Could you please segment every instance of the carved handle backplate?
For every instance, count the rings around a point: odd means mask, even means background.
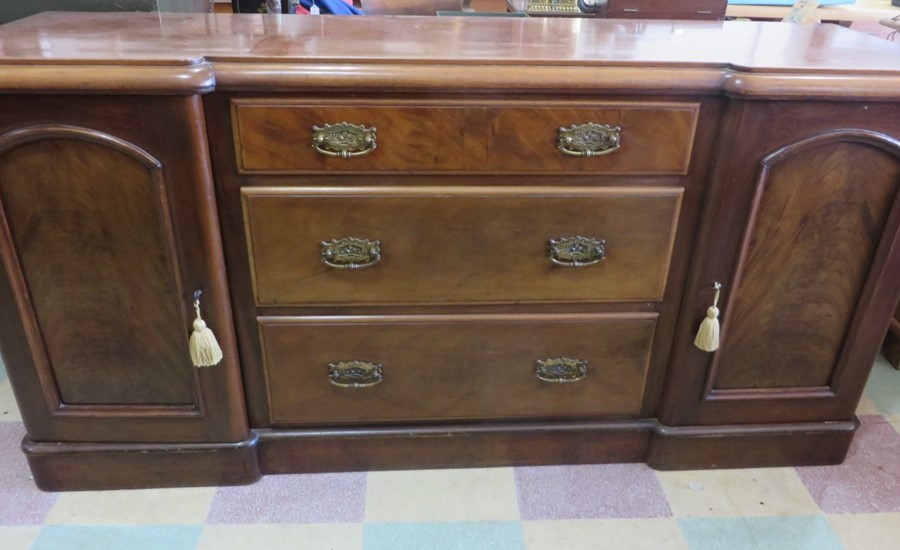
[[[367,128],[362,125],[357,125],[345,122],[334,124],[326,124],[322,127],[313,126],[312,147],[320,154],[331,157],[348,158],[364,156],[370,154],[377,148],[376,137],[376,128]]]
[[[373,241],[352,237],[321,242],[321,261],[331,267],[338,269],[360,269],[370,267],[378,263],[381,259],[380,240]]]
[[[583,267],[597,264],[605,258],[606,241],[580,236],[549,239],[549,259],[555,264],[567,267]]]
[[[583,380],[587,375],[587,361],[563,357],[559,358],[540,360],[536,361],[535,372],[535,376],[541,381],[553,383],[562,383],[577,382]]]
[[[564,154],[583,157],[591,157],[609,154],[619,149],[621,141],[621,128],[593,123],[587,123],[566,128],[560,128],[558,148]]]
[[[375,386],[383,381],[382,365],[361,361],[353,361],[333,363],[328,365],[328,376],[330,383],[336,386],[344,388],[363,388]]]

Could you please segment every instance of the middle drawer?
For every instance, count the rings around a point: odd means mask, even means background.
[[[530,187],[290,188],[243,188],[242,196],[255,299],[259,306],[438,304],[640,301],[659,301],[663,296],[683,189],[676,187],[534,188]]]

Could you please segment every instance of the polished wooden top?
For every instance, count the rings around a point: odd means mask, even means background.
[[[352,72],[364,86],[376,86],[380,74],[386,87],[397,79],[410,85],[423,78],[433,82],[462,78],[464,69],[476,70],[466,87],[491,84],[493,78],[534,89],[553,72],[579,80],[572,69],[579,68],[584,87],[595,83],[602,89],[628,86],[630,80],[646,80],[627,71],[655,69],[645,73],[649,83],[665,69],[673,89],[696,91],[759,82],[759,75],[784,79],[785,75],[806,75],[809,85],[823,87],[809,78],[876,79],[871,90],[900,87],[900,45],[832,25],[809,26],[778,23],[659,21],[541,18],[413,17],[315,17],[215,14],[134,14],[46,13],[0,27],[0,65],[28,66],[30,70],[19,75],[27,81],[31,74],[53,89],[52,75],[37,75],[43,66],[53,66],[63,80],[80,65],[102,66],[95,71],[112,74],[117,68],[138,65],[150,72],[162,73],[180,65],[183,75],[170,79],[202,91],[216,87],[255,88],[266,83],[289,89],[302,76],[314,78],[313,85],[324,85],[330,75],[336,77],[335,85],[345,85]],[[23,84],[0,77],[0,90],[25,89]],[[93,78],[104,78],[97,73],[79,83],[91,89]],[[603,79],[617,75],[625,78],[619,83]],[[681,75],[688,84],[671,83]],[[124,75],[114,75],[110,82],[119,82]]]

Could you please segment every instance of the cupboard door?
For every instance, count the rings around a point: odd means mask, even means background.
[[[694,392],[668,396],[665,417],[674,424],[704,424],[841,420],[851,419],[900,291],[900,128],[890,126],[890,120],[900,120],[900,106],[884,106],[879,121],[865,109],[820,105],[821,119],[804,127],[787,121],[810,120],[809,106],[776,106],[762,104],[735,108],[744,127],[735,135],[756,136],[739,140],[722,158],[735,159],[720,165],[701,231],[703,235],[689,289],[690,303],[682,315],[673,374],[679,370],[692,380]],[[713,353],[701,352],[690,344],[707,307],[712,304],[715,281],[723,283],[720,347]]]
[[[194,441],[238,441],[247,435],[211,179],[208,168],[202,116],[198,98],[148,98],[132,109],[114,99],[101,111],[98,99],[86,98],[59,110],[52,100],[26,102],[17,106],[20,117],[7,116],[0,139],[0,246],[7,279],[1,289],[4,299],[2,348],[32,441]],[[192,365],[188,349],[194,290],[202,290],[201,309],[223,348],[225,361],[202,371]]]

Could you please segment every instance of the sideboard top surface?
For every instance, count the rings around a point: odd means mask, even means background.
[[[203,92],[216,87],[248,85],[247,73],[255,72],[257,82],[266,74],[283,79],[299,67],[341,65],[345,75],[351,65],[357,73],[383,73],[386,79],[400,79],[417,71],[421,78],[440,84],[441,74],[430,74],[422,78],[421,71],[443,67],[447,79],[455,78],[454,72],[477,67],[485,74],[473,76],[472,83],[499,78],[507,71],[505,83],[526,84],[525,89],[555,74],[557,80],[571,80],[566,71],[597,70],[590,80],[596,83],[614,77],[618,89],[627,89],[631,80],[644,82],[647,87],[683,80],[682,90],[723,88],[722,82],[738,74],[759,79],[762,74],[777,79],[787,74],[819,78],[877,79],[864,84],[871,91],[893,93],[900,85],[900,45],[831,25],[795,25],[757,22],[636,21],[568,18],[472,18],[472,17],[280,17],[230,14],[45,13],[0,27],[0,69],[8,71],[26,65],[32,70],[50,66],[72,70],[88,64],[101,73],[114,71],[115,67],[141,67],[150,73],[180,67],[182,81]],[[20,72],[18,83],[0,74],[0,91],[24,90],[30,78],[38,76]],[[66,86],[64,82],[54,84],[52,74],[33,81],[28,89],[37,90],[45,81],[48,89]],[[105,75],[95,73],[79,82],[88,90]],[[626,70],[651,70],[641,77]],[[324,79],[327,68],[314,73]],[[378,68],[393,65],[392,72]],[[57,74],[65,82],[67,74]]]

